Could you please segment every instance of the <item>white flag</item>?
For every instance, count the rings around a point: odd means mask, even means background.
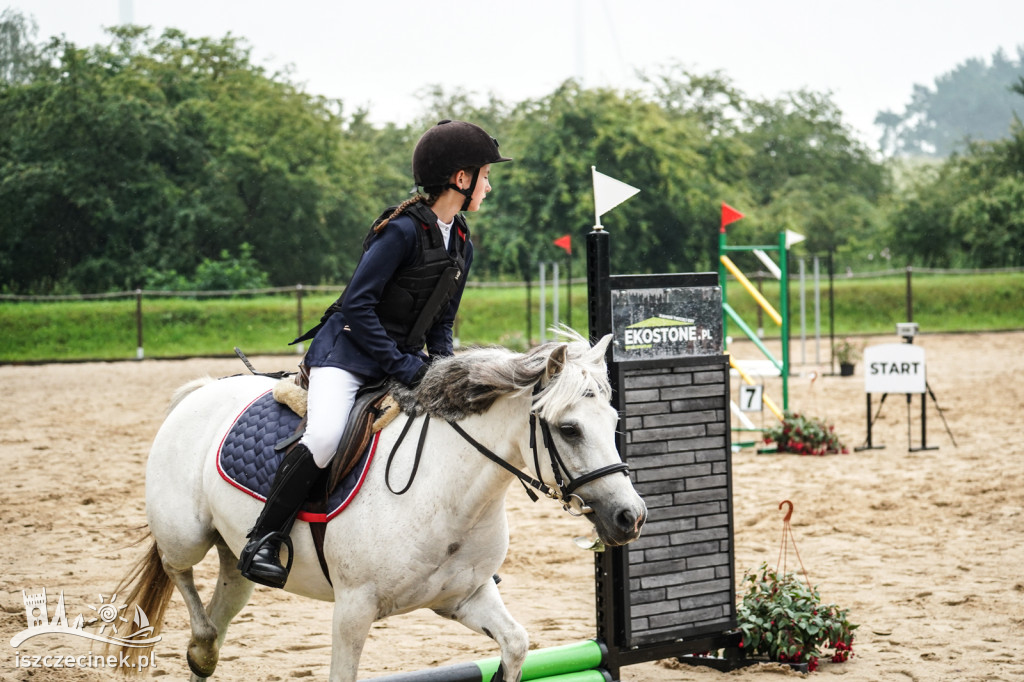
[[[805,236],[788,229],[786,231],[785,243],[787,251],[792,246],[796,244],[805,240],[806,238]]]
[[[597,171],[595,166],[592,167],[595,209],[597,220],[597,225],[600,225],[600,216],[636,194],[641,190],[629,185]]]

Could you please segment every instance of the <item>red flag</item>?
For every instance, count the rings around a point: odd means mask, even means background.
[[[553,244],[565,250],[569,254],[571,255],[571,235],[567,234],[553,241]]]
[[[723,201],[722,206],[721,232],[726,233],[726,226],[743,218],[744,214],[731,207]]]

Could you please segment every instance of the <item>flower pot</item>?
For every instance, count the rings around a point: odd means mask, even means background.
[[[840,376],[852,376],[854,373],[855,365],[852,363],[846,363],[840,362]]]

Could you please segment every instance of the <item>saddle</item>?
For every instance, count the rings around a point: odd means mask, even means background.
[[[356,465],[373,435],[388,425],[400,412],[398,405],[389,394],[386,378],[366,385],[359,389],[352,409],[349,414],[341,441],[331,463],[329,474],[326,479],[326,499]],[[308,380],[308,368],[302,365],[299,373],[290,378],[281,379],[273,389],[273,398],[303,418],[293,435],[277,443],[276,450],[289,452],[301,438],[305,429],[306,419]]]

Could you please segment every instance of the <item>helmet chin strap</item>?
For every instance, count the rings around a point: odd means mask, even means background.
[[[448,183],[448,188],[453,189],[466,197],[460,210],[465,211],[469,209],[478,180],[480,172],[480,168],[477,168],[474,172],[472,178],[471,183],[468,189],[463,189],[452,183]]]

